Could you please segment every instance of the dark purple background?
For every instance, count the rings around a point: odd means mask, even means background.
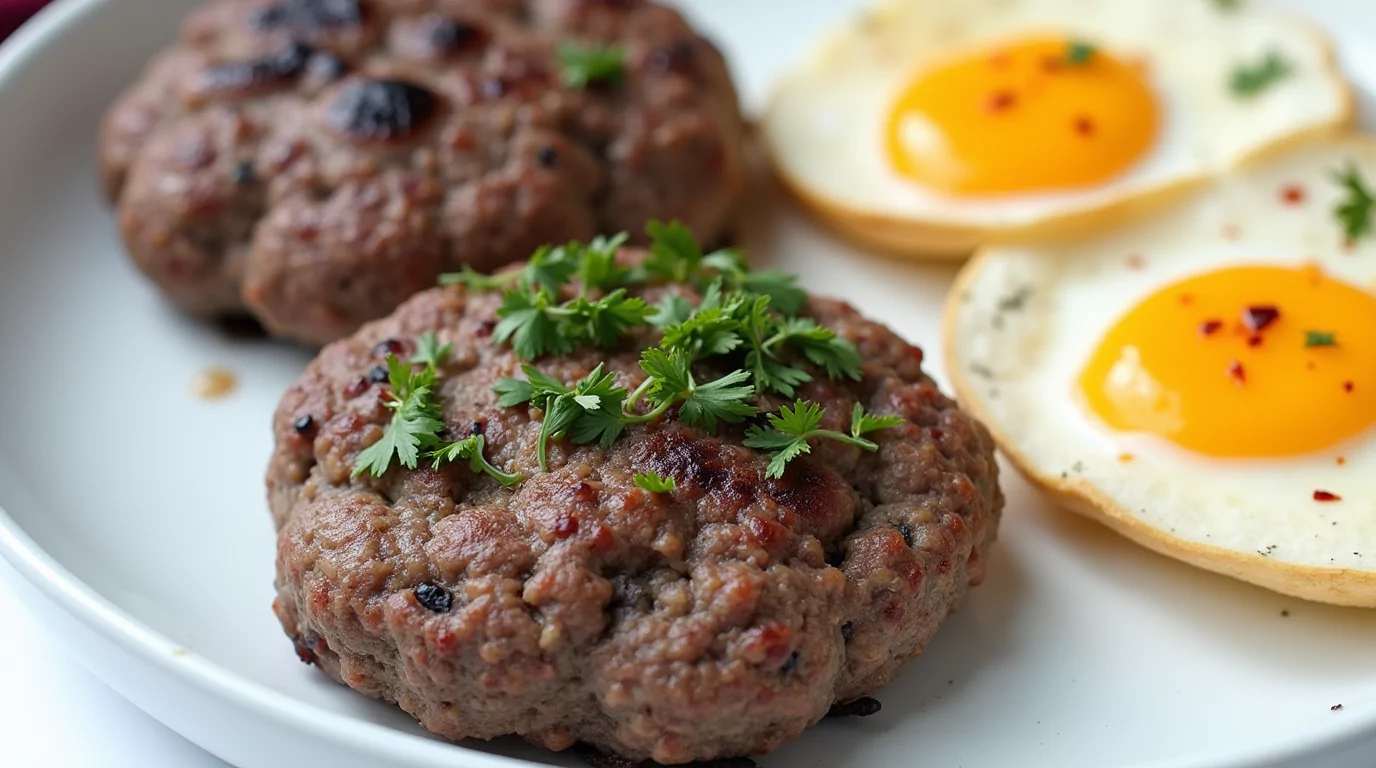
[[[0,39],[5,38],[24,21],[41,7],[46,4],[48,0],[0,0]]]

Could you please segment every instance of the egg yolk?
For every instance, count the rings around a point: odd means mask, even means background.
[[[892,107],[887,126],[887,145],[891,163],[901,174],[929,188],[953,195],[983,195],[1063,190],[1096,185],[1121,175],[1148,151],[1156,136],[1160,119],[1158,101],[1138,69],[1084,43],[1057,37],[1032,39],[995,47],[926,69],[906,87]]]
[[[1284,457],[1326,449],[1376,425],[1376,296],[1325,275],[1316,267],[1295,268],[1246,266],[1203,274],[1164,288],[1130,310],[1106,335],[1083,371],[1079,383],[1087,406],[1113,429],[1153,433],[1199,453],[1226,458]]]

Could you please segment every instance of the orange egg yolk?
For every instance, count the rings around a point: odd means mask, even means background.
[[[1153,433],[1199,453],[1226,458],[1282,457],[1326,449],[1376,425],[1376,296],[1325,275],[1316,267],[1296,268],[1245,266],[1195,276],[1161,290],[1130,310],[1107,334],[1084,369],[1079,383],[1088,407],[1113,429]]]
[[[1059,37],[1031,39],[996,47],[928,68],[910,82],[892,107],[887,126],[887,147],[892,164],[903,176],[943,193],[967,196],[1065,190],[1096,185],[1120,176],[1146,154],[1156,137],[1160,120],[1158,101],[1139,69],[1082,43]]]

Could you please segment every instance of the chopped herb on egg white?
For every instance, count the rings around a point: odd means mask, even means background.
[[[1293,65],[1277,51],[1273,50],[1267,53],[1262,60],[1253,64],[1239,65],[1232,74],[1230,82],[1231,91],[1236,95],[1243,97],[1253,97],[1260,94],[1293,73]]]

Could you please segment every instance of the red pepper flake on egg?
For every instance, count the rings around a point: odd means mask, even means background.
[[[1089,137],[1094,135],[1096,131],[1096,125],[1090,117],[1086,116],[1078,116],[1074,122],[1074,129],[1077,134],[1084,137]]]
[[[1016,93],[1006,90],[1001,90],[991,94],[986,103],[986,110],[992,113],[1000,113],[1008,110],[1015,106],[1017,102],[1017,97]]]
[[[1355,391],[1355,383],[1349,380],[1344,382],[1343,385],[1344,392],[1349,394]]]
[[[1313,494],[1313,499],[1318,502],[1334,502],[1341,501],[1341,497],[1336,494],[1322,490],[1316,490]]]
[[[1297,184],[1285,185],[1281,192],[1281,198],[1284,203],[1288,205],[1294,206],[1302,204],[1306,198],[1306,194],[1304,188]]]
[[[1238,360],[1233,360],[1228,367],[1228,375],[1240,386],[1246,382],[1246,374],[1243,366]]]
[[[1206,338],[1215,334],[1223,328],[1223,321],[1216,319],[1209,319],[1200,324],[1199,329],[1200,336]]]
[[[1257,305],[1247,307],[1244,311],[1242,316],[1243,322],[1253,334],[1259,333],[1280,319],[1280,312],[1278,308],[1272,305]]]

